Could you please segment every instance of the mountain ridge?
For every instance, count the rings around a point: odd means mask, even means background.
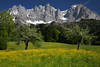
[[[40,6],[35,6],[34,8],[30,9],[26,9],[22,6],[21,5],[17,6],[13,6],[12,8],[8,8],[10,9],[8,10],[13,17],[13,19],[16,23],[16,19],[20,20],[22,22],[20,23],[29,24],[45,24],[53,22],[51,21],[56,21],[61,23],[64,22],[73,22],[80,21],[82,19],[93,19],[100,20],[100,16],[96,13],[92,11],[83,5],[81,4],[72,5],[70,8],[63,11],[62,11],[59,9],[57,9],[53,7],[49,4],[45,5],[47,6],[38,5]]]

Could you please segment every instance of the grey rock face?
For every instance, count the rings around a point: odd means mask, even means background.
[[[90,10],[86,7],[81,4],[76,4],[78,5],[72,5],[70,9],[69,8],[65,16],[67,18],[68,18],[69,21],[75,21],[83,19],[93,19],[100,20],[100,16],[98,15],[94,12]]]
[[[13,19],[15,22],[17,18],[19,20],[23,23],[26,24],[31,23],[32,24],[37,23],[34,21],[42,21],[42,24],[44,21],[44,23],[52,21],[59,21],[57,22],[62,21],[63,22],[64,21],[68,22],[77,21],[83,19],[93,19],[100,20],[100,16],[98,15],[94,12],[90,10],[84,6],[80,4],[74,5],[72,5],[70,9],[63,11],[59,10],[61,9],[56,9],[48,4],[45,6],[40,5],[38,6],[33,7],[35,8],[30,9],[26,9],[22,6],[21,5],[17,6],[14,6],[8,10],[13,17]]]

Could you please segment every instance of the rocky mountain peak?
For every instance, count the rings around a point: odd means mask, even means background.
[[[93,19],[100,20],[100,16],[98,15],[94,12],[89,9],[83,5],[82,4],[78,4],[76,5],[72,5],[70,9],[69,8],[65,16],[65,17],[68,18],[68,19],[71,23],[73,21],[78,21],[82,19]]]
[[[40,6],[35,6],[34,8],[30,9],[25,9],[22,5],[16,6],[16,5],[11,8],[8,10],[13,17],[15,22],[16,18],[16,17],[22,22],[28,24],[39,24],[43,23],[44,24],[49,23],[53,21],[64,22],[69,22],[78,21],[82,19],[93,19],[100,20],[100,16],[83,5],[81,4],[72,5],[69,9],[62,11],[60,9],[56,9],[49,4],[45,5],[47,6],[38,5]]]

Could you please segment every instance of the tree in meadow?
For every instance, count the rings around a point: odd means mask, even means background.
[[[71,28],[66,28],[65,31],[67,32],[64,33],[65,37],[65,39],[71,41],[72,42],[76,42],[78,45],[77,49],[79,50],[80,48],[81,43],[82,44],[86,44],[83,42],[87,42],[89,45],[91,42],[91,40],[96,36],[94,36],[90,34],[89,35],[89,31],[88,28],[83,29],[81,28],[77,25],[76,25]]]
[[[33,42],[31,43],[35,45],[33,46],[40,47],[40,43],[39,43],[41,40],[41,38],[37,31],[37,29],[33,27],[34,28],[31,28],[27,25],[23,25],[25,24],[22,25],[17,27],[15,33],[16,37],[18,42],[23,41],[24,42],[26,47],[24,48],[27,49],[28,49],[28,43],[31,42]]]

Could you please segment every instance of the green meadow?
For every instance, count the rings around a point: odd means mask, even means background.
[[[38,49],[34,47],[35,46],[30,43],[29,44],[28,50],[24,50],[25,45],[24,44],[24,43],[19,44],[21,45],[16,45],[16,43],[14,42],[10,42],[9,41],[7,50],[4,50],[0,51],[0,67],[100,67],[100,46],[89,46],[83,45],[81,46],[81,50],[77,50],[77,45],[73,45],[61,43],[45,42],[41,42],[42,46],[39,48]]]

